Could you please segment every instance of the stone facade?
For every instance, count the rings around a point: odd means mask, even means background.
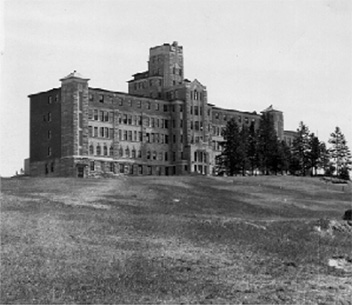
[[[31,108],[30,131],[30,175],[94,177],[99,176],[113,176],[121,174],[144,175],[177,175],[196,173],[209,175],[215,173],[215,157],[221,153],[222,130],[231,118],[235,118],[240,126],[253,124],[259,127],[260,114],[219,108],[207,102],[207,88],[197,80],[191,81],[184,79],[183,48],[175,42],[150,49],[147,71],[135,74],[128,84],[128,93],[88,87],[89,79],[82,77],[75,71],[61,80],[61,87],[44,92],[30,95]],[[283,113],[269,108],[265,110],[273,115],[279,138],[283,139]]]

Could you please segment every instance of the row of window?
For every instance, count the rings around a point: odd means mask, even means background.
[[[124,104],[130,107],[131,107],[135,106],[140,109],[146,109],[151,110],[152,108],[153,103],[154,105],[153,110],[157,111],[161,111],[160,103],[153,101],[154,102],[148,101],[135,100],[129,99],[125,100],[119,97],[118,102],[119,106],[124,106]],[[103,94],[99,94],[99,102],[101,103],[105,103],[107,99]],[[162,108],[164,112],[168,112],[169,110],[169,105],[165,104],[164,103],[163,108]],[[94,101],[94,95],[89,93],[89,97],[90,101]],[[109,97],[110,103],[113,105],[114,101],[113,97]]]
[[[137,82],[134,82],[133,87],[134,85],[134,90],[142,89],[146,89],[149,82],[149,87],[158,86],[162,86],[162,80],[160,79],[155,80],[151,79],[150,78],[148,83],[146,80]]]
[[[99,166],[102,171],[109,171],[112,173],[131,174],[131,175],[135,174],[144,175],[142,174],[152,175],[153,173],[158,175],[162,174],[162,167],[158,166],[154,166],[154,171],[152,166],[144,166],[140,164],[136,165],[126,164],[122,163],[118,163],[101,161],[90,161],[90,171],[96,171]],[[176,174],[176,169],[174,166],[172,167],[165,167],[165,173]],[[189,167],[185,166],[185,171],[187,171]],[[169,168],[172,170],[168,171]]]
[[[51,122],[52,120],[52,116],[51,112],[47,112],[49,113],[43,114],[43,121],[46,122]]]
[[[234,116],[227,116],[226,114],[222,114],[217,112],[214,112],[214,115],[215,119],[219,120],[220,119],[221,121],[221,114],[222,116],[222,120],[225,121],[230,120],[236,117]],[[248,117],[244,117],[244,122],[245,124],[249,124],[250,123],[250,119]],[[241,123],[242,123],[242,116],[238,116],[238,122]],[[254,124],[255,120],[256,119],[252,118],[251,120]]]
[[[89,153],[90,155],[99,156],[112,156],[114,155],[114,151],[112,146],[108,147],[106,144],[102,145],[99,144],[95,146],[92,144],[90,144],[89,149]],[[131,149],[127,146],[124,150],[121,146],[118,151],[119,157],[123,157],[135,159],[138,158],[142,158],[142,151],[140,150],[136,150],[135,148]],[[145,156],[147,160],[168,161],[168,152],[163,152],[149,151],[149,150],[145,152]],[[176,154],[174,151],[173,153],[173,160],[174,162],[176,158]],[[181,152],[181,156],[179,157],[183,158],[183,152]]]
[[[58,102],[59,98],[60,97],[56,94],[54,97],[50,95],[48,97],[48,104],[52,104],[54,102],[52,101],[57,102]]]
[[[89,137],[98,137],[102,138],[113,139],[113,128],[102,127],[92,126],[88,126],[89,133]]]

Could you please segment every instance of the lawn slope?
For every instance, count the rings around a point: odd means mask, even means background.
[[[346,209],[351,208],[351,185],[336,185],[312,178],[286,177],[245,177],[223,178],[189,176],[185,177],[124,177],[109,180],[97,179],[39,178],[1,179],[1,303],[189,303],[280,304],[348,304],[352,291],[351,267],[339,268],[329,266],[329,260],[337,257],[349,261],[351,254],[351,234],[336,231],[324,233],[316,230],[320,219],[340,219]]]

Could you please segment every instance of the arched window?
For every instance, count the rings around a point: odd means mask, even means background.
[[[89,153],[90,155],[94,155],[94,147],[92,143],[89,147]]]
[[[119,152],[119,156],[122,157],[123,157],[123,149],[124,148],[120,147]]]
[[[132,158],[136,158],[136,151],[134,147],[132,150]]]
[[[104,155],[107,156],[108,154],[108,149],[106,145],[104,145]]]
[[[99,144],[96,148],[96,153],[98,156],[101,155],[101,148]]]
[[[113,146],[110,146],[109,153],[110,156],[113,156]]]
[[[147,159],[150,159],[151,155],[151,152],[149,151],[147,151]]]
[[[125,149],[125,153],[126,157],[128,157],[129,159],[130,155],[130,151],[128,147]]]

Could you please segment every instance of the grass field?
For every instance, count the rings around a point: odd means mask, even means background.
[[[351,208],[351,185],[336,185],[312,178],[284,177],[248,177],[220,178],[189,176],[185,177],[125,177],[109,180],[97,179],[39,178],[1,179],[1,303],[51,303],[55,304],[102,303],[169,303],[294,304],[352,304],[352,234],[343,232],[326,232],[316,229],[320,219],[340,219],[346,209]],[[345,268],[330,267],[328,263],[331,258],[345,259]]]

